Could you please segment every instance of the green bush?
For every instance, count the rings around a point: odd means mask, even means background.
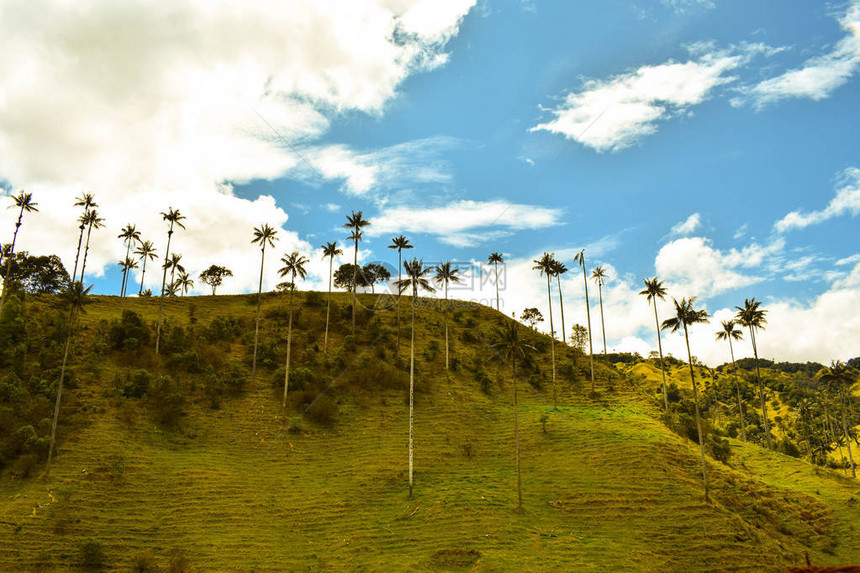
[[[104,567],[106,559],[102,543],[94,539],[78,540],[77,545],[80,566],[81,565],[87,568],[99,569]]]
[[[111,348],[115,350],[135,350],[139,345],[148,343],[150,339],[150,332],[140,315],[130,310],[124,310],[121,319],[112,321],[108,331],[108,341]]]
[[[214,317],[205,332],[206,338],[210,340],[231,342],[240,336],[242,332],[241,326],[238,320],[233,317]]]
[[[185,396],[178,382],[174,381],[170,376],[165,375],[160,377],[155,383],[151,385],[150,397],[152,398],[153,412],[158,422],[170,426],[175,425],[182,416],[185,403]]]

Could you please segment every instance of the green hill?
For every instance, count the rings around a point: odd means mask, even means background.
[[[254,296],[168,298],[162,362],[153,353],[157,300],[96,297],[83,316],[72,361],[74,376],[60,414],[61,439],[51,476],[40,478],[38,447],[8,455],[0,484],[0,570],[74,570],[88,560],[110,570],[237,571],[328,570],[483,570],[778,571],[809,559],[818,564],[860,563],[860,484],[800,460],[732,439],[728,465],[709,459],[714,500],[704,502],[697,445],[668,430],[653,399],[653,384],[598,361],[597,393],[590,394],[586,357],[571,349],[559,349],[558,410],[553,410],[548,338],[527,333],[538,350],[522,369],[519,384],[524,513],[516,512],[511,368],[493,359],[492,330],[502,315],[481,306],[451,312],[452,371],[444,371],[444,320],[435,301],[425,301],[416,318],[415,494],[407,496],[409,306],[405,298],[401,347],[398,355],[393,310],[361,311],[356,335],[350,335],[349,295],[336,293],[328,356],[322,354],[326,298],[316,293],[298,294],[288,415],[281,412],[286,334],[286,296],[265,295],[258,377],[250,379],[249,349],[253,342]],[[52,400],[38,397],[36,372],[56,362],[62,312],[55,299],[42,296],[17,306],[16,324],[26,333],[2,374],[23,379],[24,394],[3,401],[3,424],[52,412]],[[44,439],[44,423],[36,419],[34,440]],[[373,295],[358,296],[367,308],[381,301]]]

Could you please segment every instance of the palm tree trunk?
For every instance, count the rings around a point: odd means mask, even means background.
[[[515,363],[515,353],[512,353],[512,366],[514,393],[515,437],[516,462],[517,474],[517,484],[518,502],[517,511],[522,513],[523,507],[522,500],[521,477],[520,454],[518,420],[518,406],[517,383],[517,379]]]
[[[497,312],[501,311],[500,310],[499,301],[498,278],[498,271],[497,262],[494,262],[495,276],[496,301],[497,305]]]
[[[89,224],[87,231],[87,237],[81,267],[81,280],[82,285],[84,283],[85,269],[87,259],[88,255],[88,251],[91,233],[92,228],[92,224]]]
[[[353,294],[352,317],[352,328],[351,332],[353,335],[355,331],[356,315],[357,283],[356,285],[358,267],[357,266],[358,239],[357,236],[355,240],[354,263],[354,268],[352,286]]]
[[[13,236],[13,240],[11,245],[9,254],[6,261],[6,270],[3,281],[2,295],[0,293],[0,313],[2,313],[2,309],[5,303],[6,296],[8,291],[7,287],[10,283],[11,275],[11,262],[13,257],[17,234],[22,223],[23,207],[22,205]]]
[[[843,431],[845,438],[852,475],[856,480],[856,466],[854,462],[850,442],[850,437],[848,432],[848,428],[846,420],[845,403],[844,389],[840,389],[840,398],[841,414]]]
[[[660,364],[662,379],[662,389],[664,401],[664,409],[668,412],[668,405],[667,390],[662,350],[660,331],[660,327],[657,310],[656,298],[655,296],[654,301],[655,320],[657,329],[658,347],[660,360]]]
[[[293,283],[290,294],[288,332],[288,343],[285,370],[285,384],[283,402],[283,411],[286,412],[286,405],[288,389],[290,363],[291,349],[291,334],[293,310],[292,304],[293,300],[293,296],[295,289],[295,273],[293,273],[292,281]]]
[[[448,324],[448,283],[446,280],[445,285],[445,307],[444,311],[445,331],[445,358],[446,372],[449,368],[449,347]]]
[[[413,492],[413,431],[414,409],[414,333],[415,308],[417,295],[417,287],[413,286],[414,291],[412,303],[411,326],[410,370],[409,405],[409,496],[411,499]]]
[[[607,352],[605,329],[604,317],[602,299],[602,282],[598,282],[599,294],[599,301],[600,307],[601,323],[603,342],[604,352],[604,356],[606,356]]]
[[[163,307],[167,268],[169,248],[172,236],[172,232],[173,222],[171,221],[170,227],[168,233],[168,238],[167,247],[165,253],[165,263],[163,267],[163,278],[160,296],[159,313],[157,328],[156,347],[155,352],[157,356],[159,354],[160,340],[160,336],[162,328]]]
[[[564,322],[563,301],[562,290],[560,282],[560,275],[557,275],[557,283],[558,287],[560,304],[561,324],[562,340],[565,345],[566,343],[565,326]]]
[[[63,387],[65,371],[70,348],[70,344],[72,336],[72,329],[74,318],[74,305],[70,309],[68,325],[68,331],[63,360],[61,367],[60,379],[59,379],[51,432],[45,475],[49,475],[51,467],[52,457],[55,445],[56,431]]]
[[[727,337],[729,343],[732,362],[732,367],[736,384],[739,416],[741,436],[742,441],[746,441],[745,424],[739,382],[735,361],[733,354],[733,348],[731,340],[731,335]]]
[[[139,296],[143,293],[143,289],[145,273],[145,269],[148,256],[144,256],[143,258],[142,273],[140,287],[139,292]],[[214,288],[213,290],[213,295],[214,293]]]
[[[767,407],[764,390],[759,368],[757,351],[757,347],[754,328],[750,325],[751,341],[754,352],[756,372],[757,382],[758,384],[762,409],[762,415],[764,426],[766,442],[768,449],[773,449],[772,445],[769,419],[767,413]]]
[[[84,223],[80,225],[79,241],[77,247],[76,255],[73,273],[71,279],[74,284],[77,276],[77,271],[80,254],[83,236],[83,232],[85,227]]]
[[[555,411],[557,408],[557,399],[556,380],[555,361],[554,344],[555,340],[553,323],[550,284],[550,275],[547,271],[547,286],[548,302],[551,336],[551,358],[552,372],[553,394],[553,406]]]
[[[700,447],[700,451],[705,495],[705,499],[709,501],[709,488],[707,472],[704,451],[703,438],[701,426],[700,413],[698,399],[698,395],[689,343],[688,333],[686,324],[684,324],[685,339],[688,352],[688,357],[691,375],[691,381],[693,389],[696,420],[698,439]]]
[[[594,366],[593,359],[592,333],[590,319],[590,307],[588,297],[587,281],[585,268],[584,255],[581,260],[581,264],[583,272],[583,277],[586,303],[589,343],[589,352],[591,372],[592,394],[595,390]]]
[[[265,240],[264,238],[261,253],[261,269],[258,289],[257,306],[256,312],[255,331],[254,347],[252,363],[252,379],[255,375],[256,369],[256,361],[258,345],[259,327],[260,318],[261,296],[262,285],[264,266]]]
[[[399,356],[401,321],[401,300],[402,290],[398,286],[397,307],[397,341],[396,351]],[[398,248],[398,285],[402,279],[401,268],[402,270],[402,249]]]
[[[330,276],[328,294],[327,308],[326,315],[326,324],[324,340],[324,354],[327,354],[327,343],[329,327],[330,309],[331,304],[332,284],[333,260],[333,254],[330,258]]]
[[[121,297],[124,297],[126,294],[126,290],[128,274],[130,269],[126,266],[124,268],[122,285],[121,290]],[[131,242],[130,239],[127,243],[127,251],[125,261],[129,261],[130,247]]]

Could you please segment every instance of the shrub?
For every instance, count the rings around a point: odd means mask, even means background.
[[[136,557],[132,566],[132,571],[136,573],[153,573],[159,570],[155,560],[150,553],[141,553]]]
[[[242,330],[239,321],[233,317],[214,317],[205,332],[207,339],[230,342],[239,337]]]
[[[111,348],[115,350],[135,350],[139,345],[148,343],[150,339],[150,331],[139,314],[129,310],[124,310],[121,319],[112,321],[108,331],[108,341]]]
[[[310,405],[306,412],[306,417],[313,422],[326,427],[333,425],[336,419],[337,409],[336,403],[326,393],[320,393]]]
[[[489,394],[490,392],[492,382],[486,371],[482,370],[476,371],[474,376],[476,381],[479,383],[481,389],[485,394]]]
[[[186,573],[192,570],[184,551],[180,550],[173,550],[167,569],[167,573]]]
[[[147,394],[151,381],[151,375],[146,369],[139,369],[129,374],[127,373],[121,387],[117,389],[125,396],[128,397],[139,398]]]
[[[309,307],[319,307],[325,305],[325,298],[322,293],[315,291],[310,291],[305,294],[305,304]]]
[[[85,567],[98,569],[103,567],[106,559],[102,543],[94,539],[78,540],[77,546],[80,564]]]
[[[178,383],[169,376],[165,375],[160,377],[151,387],[150,395],[152,398],[152,402],[156,419],[161,423],[170,426],[176,424],[182,415],[185,402],[185,397]]]
[[[726,464],[731,454],[731,449],[728,440],[714,436],[713,434],[708,434],[706,441],[706,449],[711,456],[716,460]]]

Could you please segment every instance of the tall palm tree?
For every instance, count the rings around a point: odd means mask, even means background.
[[[554,348],[555,334],[553,322],[550,279],[556,264],[553,253],[544,252],[542,257],[533,261],[535,265],[532,270],[539,270],[541,275],[545,275],[547,284],[548,307],[550,324],[551,344],[551,358],[552,372],[553,394],[553,401],[554,409],[557,409],[557,402],[555,358]]]
[[[178,209],[176,211],[170,206],[167,213],[161,212],[163,220],[169,223],[167,246],[165,252],[165,261],[163,265],[163,277],[160,297],[158,322],[157,326],[156,347],[155,351],[157,356],[159,354],[160,336],[162,328],[163,307],[166,283],[166,279],[170,249],[170,245],[175,226],[185,229],[181,221],[185,219]]]
[[[765,428],[765,435],[767,447],[772,450],[771,434],[764,388],[760,374],[758,360],[756,334],[757,329],[764,329],[764,326],[767,322],[765,318],[766,310],[760,308],[761,303],[753,298],[751,299],[745,299],[744,307],[736,306],[737,311],[735,319],[740,325],[748,328],[750,333],[750,339],[754,353],[757,383],[762,410],[762,416]]]
[[[561,323],[561,330],[563,343],[566,343],[563,300],[562,291],[560,280],[560,276],[569,270],[564,263],[555,259],[552,271],[557,280],[557,284],[559,296]]]
[[[333,260],[335,256],[342,255],[343,251],[337,247],[337,241],[329,242],[322,246],[323,250],[323,259],[329,256],[330,260],[329,288],[326,315],[326,324],[324,340],[324,354],[327,353],[327,343],[329,328],[329,324],[331,300],[332,288],[333,266]]]
[[[460,271],[458,268],[451,268],[451,262],[447,261],[435,267],[436,274],[433,280],[437,283],[444,286],[445,304],[444,314],[445,326],[445,360],[446,370],[449,370],[449,348],[448,325],[448,286],[450,282],[459,283],[463,281],[458,275]]]
[[[400,235],[392,238],[392,244],[387,247],[391,249],[396,249],[398,253],[398,280],[402,280],[402,250],[407,249],[412,249],[413,245],[409,244],[409,240],[404,235]],[[401,292],[398,290],[397,305],[397,351],[399,354],[400,338],[400,332],[401,310],[400,306],[401,298]]]
[[[62,294],[62,298],[69,304],[69,312],[67,324],[67,335],[64,353],[57,390],[48,455],[45,476],[50,473],[52,457],[54,451],[56,432],[66,367],[75,324],[78,313],[85,313],[84,305],[87,303],[86,298],[92,287],[83,288],[82,282],[72,281],[65,289]]]
[[[662,390],[664,401],[664,409],[668,411],[668,404],[666,380],[665,373],[660,332],[660,324],[657,312],[657,300],[664,300],[667,292],[663,286],[663,282],[656,277],[649,279],[642,279],[646,288],[638,293],[646,296],[648,303],[653,303],[654,309],[658,343],[662,381]]]
[[[93,193],[83,193],[78,199],[77,197],[74,206],[83,208],[83,211],[78,220],[80,224],[79,228],[80,230],[73,273],[71,278],[72,282],[76,281],[78,264],[81,250],[83,235],[86,225],[87,213],[92,209],[98,207],[98,204],[95,202]]]
[[[730,319],[729,321],[721,321],[722,330],[716,333],[716,340],[727,340],[730,348],[730,354],[732,362],[732,368],[736,385],[741,439],[746,442],[745,425],[739,381],[737,374],[737,370],[733,352],[732,340],[742,340],[743,336],[742,331],[735,328],[736,322]]]
[[[516,321],[508,321],[501,328],[497,328],[495,334],[496,342],[490,346],[496,348],[500,358],[505,361],[510,360],[512,368],[512,378],[514,389],[515,448],[516,456],[518,502],[517,511],[522,511],[522,497],[518,419],[518,406],[516,360],[518,356],[525,358],[527,351],[535,348],[525,343],[524,339],[519,337],[519,329]]]
[[[260,316],[261,302],[262,284],[264,269],[264,263],[265,249],[267,244],[274,248],[274,243],[277,239],[277,231],[266,223],[260,227],[253,230],[254,237],[251,242],[253,244],[259,244],[261,247],[261,267],[258,290],[256,313],[254,347],[252,365],[252,377],[255,377],[256,367],[256,361],[258,345]]]
[[[431,293],[435,291],[426,276],[432,269],[423,266],[423,260],[415,259],[403,263],[403,269],[406,274],[406,278],[396,281],[395,285],[400,292],[412,286],[411,331],[410,364],[409,418],[409,496],[412,497],[413,485],[413,430],[414,408],[414,366],[415,344],[415,309],[417,305],[418,290],[423,289]]]
[[[166,263],[171,272],[171,279],[170,284],[175,283],[175,276],[176,272],[184,273],[186,269],[180,262],[182,258],[182,255],[177,253],[172,253],[170,257]]]
[[[144,277],[145,277],[146,263],[147,259],[154,260],[157,258],[156,248],[151,241],[142,241],[139,246],[135,249],[134,254],[140,256],[142,260],[142,273],[139,294],[143,293]]]
[[[0,313],[4,305],[7,292],[7,287],[10,283],[11,277],[11,264],[18,232],[22,223],[22,219],[24,212],[38,212],[37,205],[32,199],[32,193],[25,193],[22,189],[18,195],[12,197],[14,204],[9,207],[15,207],[19,208],[19,215],[16,223],[11,246],[6,259],[6,269],[4,277],[2,294],[0,294]]]
[[[180,273],[176,283],[181,290],[183,296],[187,294],[188,290],[194,286],[194,281],[184,269]]]
[[[592,331],[590,319],[590,307],[588,297],[586,270],[586,266],[584,254],[584,248],[574,256],[574,263],[578,263],[581,267],[583,275],[583,279],[587,314],[587,328],[589,340],[589,352],[591,372],[592,393],[595,391],[595,386],[592,339]]]
[[[131,270],[134,269],[139,268],[139,264],[137,260],[127,257],[123,260],[116,261],[118,265],[121,269],[123,274],[123,282],[125,282],[126,277]],[[122,295],[122,291],[121,289],[121,297]]]
[[[606,356],[607,352],[605,330],[605,326],[603,309],[602,298],[602,287],[607,276],[606,272],[602,267],[598,266],[593,271],[591,276],[593,280],[595,280],[599,290],[599,299],[601,322],[602,332],[603,338],[604,356]]]
[[[708,323],[709,314],[704,310],[697,310],[693,308],[696,296],[689,299],[682,298],[680,302],[673,298],[675,309],[675,317],[665,320],[662,324],[662,328],[674,333],[683,328],[687,348],[694,399],[696,422],[702,467],[705,498],[709,500],[709,487],[704,452],[704,448],[697,389],[689,343],[688,327],[698,323]]]
[[[362,228],[371,225],[370,221],[363,219],[362,215],[362,211],[352,211],[351,215],[347,216],[347,223],[343,225],[346,228],[350,229],[351,233],[348,239],[354,241],[355,254],[354,252],[353,284],[352,327],[352,334],[355,330],[356,312],[356,294],[357,290],[356,285],[358,267],[357,262],[358,248],[358,244],[363,235]]]
[[[100,217],[95,209],[90,209],[85,215],[85,223],[87,227],[87,231],[83,259],[82,259],[80,280],[83,284],[85,273],[85,268],[88,256],[88,252],[92,230],[102,228],[104,227],[104,219]]]
[[[495,272],[496,301],[497,311],[500,309],[499,302],[498,277],[498,263],[504,263],[504,259],[502,254],[498,252],[494,252],[489,255],[488,260],[488,264],[493,264]]]
[[[136,244],[140,242],[140,232],[136,230],[136,226],[128,223],[117,237],[123,239],[127,246],[127,250],[125,260],[128,261],[132,244]],[[127,281],[129,268],[123,268],[123,276],[120,296],[123,297],[127,295]]]
[[[857,379],[857,372],[845,364],[840,361],[834,361],[819,377],[820,380],[828,384],[828,389],[836,388],[840,403],[842,427],[844,437],[847,448],[849,460],[851,467],[852,477],[856,478],[856,465],[854,461],[850,444],[851,439],[848,430],[846,411],[845,403],[846,405],[848,391]]]
[[[296,289],[296,278],[306,279],[306,273],[305,265],[309,262],[306,258],[295,251],[281,258],[281,262],[285,264],[278,272],[280,277],[284,277],[290,274],[290,291],[289,312],[288,335],[288,341],[285,371],[285,381],[283,401],[283,410],[286,411],[286,405],[290,366],[292,321],[293,311],[293,295]]]

